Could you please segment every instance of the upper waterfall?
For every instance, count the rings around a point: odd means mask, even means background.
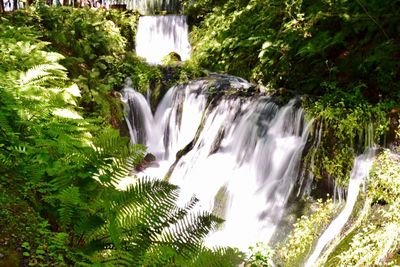
[[[137,30],[136,39],[136,51],[137,55],[145,58],[148,63],[153,64],[160,64],[163,58],[171,52],[175,52],[180,55],[182,61],[186,60],[190,58],[191,47],[188,40],[188,27],[186,19],[186,16],[180,15],[165,15],[161,16],[144,16],[140,17]]]
[[[120,0],[111,0],[109,4],[119,4],[123,3],[126,4],[126,8],[129,9],[137,10],[138,11],[142,14],[149,14],[147,15],[154,14],[158,12],[178,13],[180,8],[180,4],[179,0],[125,0],[121,2]]]
[[[129,116],[147,116],[151,118],[143,118],[137,123],[132,123],[133,119],[129,119],[135,140],[139,140],[140,132],[145,130],[147,138],[141,140],[158,159],[157,167],[150,167],[143,171],[145,175],[164,177],[170,167],[170,181],[180,186],[182,203],[186,203],[194,194],[200,200],[197,209],[211,211],[226,220],[222,227],[207,238],[206,243],[211,246],[218,245],[228,245],[245,250],[259,241],[268,242],[273,236],[281,220],[298,178],[301,155],[307,139],[309,126],[305,121],[302,109],[298,107],[297,100],[293,100],[284,107],[280,107],[268,97],[243,97],[239,94],[229,98],[229,93],[221,93],[225,90],[234,92],[247,91],[252,85],[237,77],[217,75],[211,78],[195,80],[185,85],[175,86],[167,93],[158,107],[154,117],[145,112],[129,112]],[[131,89],[126,88],[124,96],[131,110],[143,110],[140,104],[128,100],[134,97],[145,103],[145,99],[132,93]]]

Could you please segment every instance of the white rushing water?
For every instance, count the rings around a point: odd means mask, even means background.
[[[170,176],[170,181],[181,188],[181,204],[186,203],[194,194],[200,200],[197,209],[211,211],[225,219],[225,223],[215,232],[209,235],[205,242],[210,246],[227,245],[245,250],[259,241],[268,242],[272,237],[283,215],[289,198],[292,193],[298,178],[301,155],[308,136],[308,126],[305,122],[303,110],[297,107],[295,99],[281,109],[267,97],[248,98],[236,97],[232,98],[226,97],[216,98],[207,106],[207,94],[204,89],[214,82],[206,79],[194,81],[185,86],[178,86],[170,89],[158,107],[153,119],[142,106],[147,105],[146,99],[127,87],[124,92],[124,100],[129,106],[127,118],[130,122],[132,140],[138,140],[147,145],[149,151],[157,156],[157,166],[146,168],[142,174],[162,178],[176,159],[176,153],[190,143],[192,148],[178,160]],[[229,88],[247,88],[251,85],[239,78],[226,76],[219,76],[220,84],[229,84]],[[147,116],[151,117],[137,120],[135,116]]]
[[[126,4],[126,8],[129,9],[137,10],[138,11],[142,14],[153,14],[157,12],[165,11],[171,13],[177,13],[179,10],[179,1],[177,0],[110,0],[109,3],[110,5],[117,4]]]
[[[188,27],[186,19],[186,16],[178,15],[164,15],[162,16],[141,16],[138,23],[136,38],[136,52],[138,56],[145,58],[148,63],[153,64],[160,64],[163,58],[171,52],[175,52],[180,55],[182,61],[184,61],[190,58],[191,47],[188,40]]]
[[[306,267],[310,267],[314,266],[323,249],[338,235],[348,220],[352,212],[358,196],[360,188],[361,183],[368,177],[369,172],[372,165],[374,152],[373,149],[368,149],[365,153],[357,157],[355,160],[350,179],[347,191],[347,195],[346,202],[345,206],[338,216],[334,219],[318,240],[316,246],[314,250],[307,260],[305,264]]]
[[[132,143],[136,143],[145,144],[150,143],[153,145],[150,147],[154,149],[162,145],[157,141],[161,133],[157,132],[158,128],[154,128],[155,123],[153,117],[150,107],[145,97],[141,94],[135,91],[131,86],[131,80],[127,79],[123,92],[124,96],[123,100],[125,116],[129,130],[131,141]],[[156,153],[158,151],[151,151],[152,153]]]

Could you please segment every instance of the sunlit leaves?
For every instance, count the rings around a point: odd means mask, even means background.
[[[132,174],[135,166],[142,160],[145,150],[143,146],[129,144],[129,140],[120,136],[118,131],[105,126],[102,119],[88,119],[81,115],[78,99],[82,95],[90,104],[94,102],[109,107],[111,102],[116,106],[120,105],[119,99],[111,99],[109,92],[133,71],[139,73],[136,82],[144,87],[153,75],[160,78],[160,72],[139,62],[132,54],[125,51],[126,42],[115,23],[105,18],[113,12],[82,9],[56,9],[40,6],[27,17],[27,22],[40,14],[41,18],[36,21],[38,28],[12,26],[4,19],[0,25],[0,136],[0,181],[7,186],[12,185],[39,212],[49,219],[52,229],[63,232],[55,234],[51,249],[40,247],[34,253],[25,251],[24,257],[31,258],[30,264],[44,265],[50,257],[57,257],[58,262],[68,261],[68,265],[89,265],[100,264],[120,266],[122,262],[130,266],[149,266],[174,263],[178,258],[184,267],[196,260],[203,262],[213,262],[213,257],[217,252],[219,265],[229,258],[240,261],[237,251],[220,249],[216,252],[202,248],[202,238],[222,220],[208,213],[192,213],[197,200],[193,198],[185,207],[177,207],[178,188],[168,182],[130,177],[132,183],[122,190],[116,188],[121,180]],[[79,88],[68,75],[65,62],[78,78]],[[49,40],[53,40],[53,44],[41,41],[37,32],[40,28]],[[22,25],[21,13],[16,12],[15,20]],[[65,58],[59,54],[46,50],[55,49],[65,54]],[[28,242],[23,248],[30,250]],[[109,115],[111,110],[105,110],[105,114]],[[131,61],[125,62],[128,57]]]
[[[274,260],[283,266],[301,266],[305,261],[313,246],[322,230],[328,225],[335,214],[336,214],[338,206],[335,202],[334,204],[330,198],[326,201],[318,200],[312,208],[312,213],[310,214],[304,215],[296,221],[293,229],[285,240],[275,248],[275,253]]]

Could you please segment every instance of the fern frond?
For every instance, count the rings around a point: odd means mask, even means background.
[[[103,164],[99,166],[95,173],[93,174],[93,178],[100,182],[103,186],[109,186],[113,187],[118,185],[119,181],[123,178],[129,175],[129,174],[134,167],[134,165],[124,159],[118,158],[103,158]]]
[[[107,258],[107,259],[101,262],[102,266],[108,267],[121,266],[121,267],[126,266],[126,267],[137,266],[131,252],[122,250],[115,250],[111,252],[111,253]]]
[[[244,260],[245,255],[237,249],[229,248],[217,248],[211,249],[202,247],[194,259],[189,262],[184,261],[182,266],[201,267],[207,266],[208,267],[226,267],[239,266]]]
[[[176,207],[172,211],[168,216],[168,217],[164,225],[164,227],[175,224],[176,223],[180,220],[181,220],[186,216],[187,216],[190,210],[192,210],[198,201],[198,199],[197,198],[193,196],[190,200],[185,206],[184,208]]]
[[[158,203],[161,201],[166,201],[166,204],[173,205],[178,196],[178,187],[163,180],[156,180],[146,177],[141,179],[137,179],[135,183],[128,186],[125,190],[120,192],[113,200],[114,206],[123,209],[124,206],[128,206],[129,204],[134,203],[146,204],[151,205],[148,203]]]
[[[7,168],[9,168],[13,166],[13,163],[11,158],[10,155],[5,155],[1,153],[0,156],[0,166],[2,165]]]
[[[143,158],[145,149],[140,145],[129,145],[129,142],[119,136],[118,132],[113,129],[107,128],[100,133],[93,141],[94,148],[96,153],[92,154],[90,160],[99,166],[97,171],[93,175],[93,177],[102,183],[107,186],[115,186],[122,178],[126,177]]]
[[[14,131],[11,125],[11,114],[6,114],[9,112],[1,110],[0,111],[0,135],[7,138],[10,135],[14,133]],[[4,105],[5,104],[0,102],[0,105]],[[1,95],[1,91],[0,93]],[[9,105],[8,107],[10,107]]]
[[[52,80],[67,80],[66,72],[66,68],[61,65],[57,63],[52,63],[50,64],[43,64],[35,66],[31,68],[26,72],[21,74],[19,81],[20,86],[24,87],[24,86],[28,85],[43,84],[47,81]]]
[[[71,224],[73,215],[77,212],[78,206],[81,202],[80,196],[80,192],[78,187],[70,186],[70,187],[66,188],[58,194],[55,198],[60,201],[60,207],[58,211],[60,215],[60,222],[63,227],[66,228]]]
[[[161,240],[164,242],[170,242],[172,241],[177,250],[183,255],[187,255],[188,256],[192,253],[198,250],[201,246],[202,241],[210,231],[214,230],[218,223],[222,223],[222,220],[211,214],[204,212],[193,215],[195,214],[190,214],[183,219],[179,221],[165,231],[166,235],[161,236]]]
[[[95,214],[93,215],[92,215],[81,218],[81,220],[75,224],[74,230],[79,234],[84,234],[88,235],[95,229],[97,229],[105,225],[105,222],[103,218]]]

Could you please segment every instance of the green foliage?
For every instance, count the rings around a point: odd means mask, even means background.
[[[54,49],[63,53],[66,57],[63,62],[80,88],[83,96],[80,104],[91,114],[97,113],[107,121],[111,121],[116,126],[121,118],[120,106],[110,93],[115,90],[119,90],[125,79],[130,76],[134,77],[133,84],[137,89],[145,90],[150,86],[150,80],[158,78],[154,71],[149,71],[150,67],[140,61],[128,50],[133,50],[136,31],[136,24],[140,15],[136,13],[119,12],[113,11],[60,8],[51,8],[43,6],[36,10],[41,18],[39,26],[45,29],[44,34],[52,42]]]
[[[108,55],[117,57],[122,55],[124,51],[126,40],[121,34],[118,28],[113,21],[106,19],[106,13],[100,10],[75,9],[67,8],[54,8],[43,6],[39,6],[37,11],[41,19],[41,26],[47,29],[45,33],[55,46],[67,52],[71,52],[73,57],[81,58],[91,67],[96,57]]]
[[[25,242],[21,243],[21,248],[23,248],[23,256],[28,259],[30,266],[46,266],[51,265],[64,266],[68,266],[68,262],[64,257],[70,253],[70,249],[68,246],[68,235],[62,232],[60,233],[56,233],[49,230],[49,226],[46,220],[37,225],[33,225],[37,227],[34,231],[36,231],[35,239],[33,239],[33,243]]]
[[[37,222],[31,222],[34,230],[29,238],[23,236],[24,232],[32,230],[23,224],[18,224],[21,235],[15,246],[22,248],[22,260],[33,266],[57,265],[61,266],[102,264],[121,266],[121,260],[131,266],[165,266],[164,263],[175,264],[175,258],[183,266],[201,259],[213,262],[213,256],[219,263],[223,259],[240,260],[239,253],[222,249],[214,252],[203,248],[201,239],[222,220],[208,213],[193,214],[191,211],[198,200],[194,199],[184,207],[177,207],[178,188],[164,181],[131,178],[131,185],[124,190],[117,188],[121,180],[126,178],[143,157],[144,147],[130,144],[128,138],[121,138],[117,130],[104,126],[101,119],[87,119],[82,116],[82,108],[78,106],[81,92],[84,98],[86,93],[67,76],[67,69],[59,63],[65,57],[49,50],[50,44],[39,39],[38,30],[33,27],[16,26],[6,19],[0,25],[0,74],[3,78],[0,83],[0,189],[10,187],[5,198],[0,198],[7,206],[11,201],[6,198],[16,196],[32,207],[28,214],[36,214]],[[94,66],[99,62],[86,53],[105,53],[109,59],[118,58],[123,39],[116,39],[117,47],[98,48],[93,41],[88,47],[88,40],[74,44],[79,48],[88,51],[77,55]],[[82,11],[61,9],[56,11],[53,19],[67,18],[77,20]],[[55,21],[49,22],[51,11],[44,6],[39,12],[50,12],[41,18],[43,25],[62,28]],[[7,220],[0,219],[1,226],[13,218],[13,211],[19,216],[17,209],[10,208],[1,211]],[[89,34],[84,38],[100,40],[104,45],[108,42]],[[47,33],[55,38],[59,32],[51,28]],[[116,34],[114,26],[110,23],[104,28]],[[84,22],[82,28],[88,31],[90,27]],[[97,89],[90,93],[104,93]],[[61,41],[56,45],[66,48]],[[99,29],[100,35],[106,34]]]
[[[333,218],[337,211],[337,205],[330,199],[324,202],[320,199],[311,206],[311,214],[307,215],[304,215],[296,221],[293,229],[285,240],[275,248],[274,261],[276,263],[280,266],[301,266],[304,262],[311,251],[320,234],[327,226]]]
[[[137,25],[139,18],[139,14],[134,11],[129,11],[129,10],[121,12],[112,9],[106,11],[106,18],[109,20],[113,21],[119,29],[121,34],[126,40],[127,44],[126,48],[128,49],[132,49],[132,51],[135,47],[135,44]]]
[[[380,142],[380,140],[386,133],[389,127],[388,110],[394,107],[394,102],[381,102],[374,105],[369,103],[362,98],[359,91],[355,95],[347,93],[342,89],[337,87],[334,83],[325,84],[328,88],[329,92],[316,101],[308,100],[304,104],[309,116],[315,118],[317,125],[321,125],[321,129],[319,129],[311,134],[315,138],[321,138],[320,145],[312,149],[305,159],[305,165],[311,161],[311,156],[314,156],[315,165],[319,167],[312,170],[317,180],[326,177],[334,178],[339,185],[346,186],[347,182],[355,156],[363,152],[365,148]],[[316,136],[320,133],[317,131],[321,130],[321,137]]]
[[[34,181],[45,172],[46,168],[40,168],[48,163],[45,160],[57,151],[61,153],[64,146],[72,146],[80,142],[75,139],[83,131],[73,126],[82,123],[82,121],[68,118],[72,116],[78,116],[75,111],[77,93],[71,81],[67,81],[65,69],[57,62],[62,56],[58,54],[44,51],[45,43],[36,39],[38,35],[28,27],[15,28],[11,26],[0,25],[2,29],[0,36],[0,47],[2,60],[0,70],[3,78],[0,82],[1,102],[1,119],[2,123],[1,128],[2,133],[1,138],[1,156],[4,167],[0,170],[8,176],[12,176],[14,171],[19,172],[22,165],[26,173],[23,173]],[[64,132],[75,128],[75,136]],[[49,148],[50,143],[44,141],[53,142],[53,148]],[[24,166],[27,162],[31,162],[28,167]],[[59,143],[59,147],[55,147],[55,143]]]
[[[263,267],[274,266],[274,264],[272,260],[273,259],[274,251],[268,245],[261,243],[257,243],[255,247],[250,247],[250,256],[246,259],[246,263],[245,266],[254,267]]]
[[[170,52],[169,54],[163,57],[162,62],[163,65],[175,65],[180,63],[181,59],[180,55],[178,53],[174,52]]]
[[[267,1],[255,0],[235,1],[231,0],[221,1],[202,0],[192,4],[187,3],[186,13],[195,18],[192,38],[194,45],[193,56],[198,65],[212,70],[223,71],[267,84],[272,88],[284,87],[297,92],[319,94],[326,92],[320,86],[323,82],[337,81],[344,90],[352,93],[360,82],[364,87],[361,93],[371,101],[377,102],[379,99],[398,98],[397,90],[398,64],[397,55],[399,50],[397,29],[398,21],[398,7],[392,1],[369,1],[365,3],[361,1],[335,1],[327,0],[315,2],[297,0],[286,2],[271,0]]]
[[[2,208],[0,212],[0,253],[4,255],[0,260],[0,266],[17,266],[24,262],[32,266],[47,266],[52,265],[63,266],[67,266],[64,257],[70,251],[67,244],[68,239],[68,235],[62,232],[56,233],[50,230],[48,222],[42,219],[40,215],[32,209],[28,202],[18,196],[17,189],[19,185],[14,185],[3,187],[3,183],[0,183],[0,204]],[[18,250],[23,255],[18,255]]]
[[[220,248],[214,249],[202,248],[196,258],[188,262],[183,262],[177,265],[184,266],[188,266],[199,267],[208,266],[212,267],[223,266],[237,266],[242,263],[244,255],[236,249],[228,248]]]
[[[82,96],[79,100],[79,105],[84,108],[85,115],[98,118],[117,127],[121,124],[122,114],[120,103],[114,91],[119,90],[127,77],[131,77],[135,88],[139,91],[146,92],[149,88],[161,83],[162,73],[160,69],[143,62],[133,53],[136,33],[136,25],[140,14],[128,11],[105,10],[75,9],[68,7],[50,7],[38,4],[37,8],[16,12],[14,16],[9,18],[15,25],[32,25],[42,34],[44,39],[52,42],[46,47],[50,50],[56,51],[64,56],[61,62],[67,69],[71,78],[79,87]]]
[[[225,3],[216,2],[213,11],[207,15],[198,28],[194,28],[191,37],[193,45],[193,60],[200,66],[215,71],[219,71],[226,72],[246,78],[249,78],[257,60],[258,51],[265,40],[265,36],[268,32],[268,28],[259,21],[269,21],[270,17],[266,15],[267,6],[271,5],[262,1],[245,3],[247,1],[225,1]],[[201,5],[196,3],[194,7]],[[209,6],[205,2],[204,7]]]
[[[178,188],[165,181],[156,181],[148,179],[137,180],[124,191],[116,191],[108,190],[102,195],[101,206],[107,207],[103,213],[95,212],[86,217],[84,221],[78,224],[77,233],[85,228],[84,238],[87,242],[86,249],[95,253],[96,262],[114,266],[187,266],[191,262],[203,261],[207,260],[211,263],[218,261],[218,257],[226,258],[230,257],[240,261],[238,252],[228,254],[228,250],[222,250],[213,252],[202,247],[202,238],[219,223],[219,219],[210,214],[204,213],[193,214],[190,211],[198,200],[193,199],[183,209],[175,205],[178,195]],[[95,226],[88,231],[87,226]],[[98,224],[93,224],[92,221],[98,221]]]

